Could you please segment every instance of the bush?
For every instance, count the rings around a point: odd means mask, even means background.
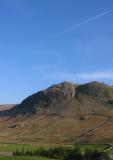
[[[101,151],[93,150],[88,150],[86,149],[84,153],[81,150],[79,146],[78,147],[74,147],[69,149],[69,148],[60,147],[56,147],[46,148],[41,147],[35,150],[30,151],[28,150],[24,150],[24,148],[21,150],[16,150],[14,153],[13,151],[13,156],[38,156],[50,158],[62,160],[110,160],[110,159],[107,153]]]
[[[110,158],[107,153],[101,151],[93,150],[94,151],[90,150],[86,150],[84,154],[84,160],[110,160]]]
[[[83,156],[80,148],[77,147],[75,148],[67,151],[66,157],[65,155],[64,159],[67,160],[82,160],[83,158]]]

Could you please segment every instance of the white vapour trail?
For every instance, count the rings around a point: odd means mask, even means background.
[[[68,28],[61,32],[59,35],[61,35],[65,33],[76,29],[83,25],[87,24],[88,23],[96,20],[102,17],[111,13],[111,11],[109,10],[107,11],[106,11],[100,14],[90,18],[80,23],[70,27],[71,28]]]

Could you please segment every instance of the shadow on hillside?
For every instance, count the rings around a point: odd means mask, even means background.
[[[33,108],[26,108],[28,109],[24,108],[21,104],[17,104],[19,105],[16,105],[11,108],[7,110],[4,110],[0,111],[0,117],[15,117],[19,115],[23,116],[27,115],[31,116],[36,114],[36,110]]]
[[[4,110],[0,111],[0,117],[9,117],[11,114],[11,109],[7,109],[9,110]]]

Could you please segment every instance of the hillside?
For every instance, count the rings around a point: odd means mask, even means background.
[[[10,105],[12,104],[6,104],[4,105],[0,105],[0,111],[4,110],[8,110],[15,106],[14,104]]]
[[[89,108],[94,110],[94,109],[96,106],[92,108],[92,105],[102,105],[103,107],[108,106],[110,106],[109,107],[113,105],[113,87],[107,85],[103,83],[93,82],[82,85],[77,85],[67,82],[62,82],[62,83],[54,85],[50,87],[45,90],[38,92],[28,97],[24,100],[23,99],[22,103],[16,106],[10,110],[12,115],[16,115],[21,114],[23,115],[28,114],[33,115],[31,114],[42,113],[55,113],[62,114],[67,111],[65,110],[70,110],[73,108],[80,107],[77,109],[80,109],[81,104],[83,109],[83,105],[91,108]],[[95,112],[100,109],[101,111],[101,107],[97,107],[99,108],[96,108]],[[85,111],[89,111],[87,107]],[[91,102],[91,106],[90,104]]]
[[[111,142],[113,135],[113,125],[112,127],[113,119],[112,120],[113,112],[113,87],[105,84],[94,81],[86,84],[78,85],[80,84],[75,84],[68,82],[64,82],[57,84],[53,85],[45,90],[36,93],[30,96],[25,99],[19,104],[7,110],[0,111],[0,141],[16,142],[27,143],[49,144],[53,143],[60,144],[69,144],[79,142]]]

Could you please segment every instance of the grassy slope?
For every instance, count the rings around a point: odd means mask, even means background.
[[[65,118],[61,118],[54,116],[53,117],[47,116],[38,116],[38,118],[31,119],[27,119],[23,121],[19,121],[18,123],[18,127],[14,128],[8,128],[7,126],[14,121],[10,122],[4,123],[4,131],[1,127],[0,133],[2,143],[3,142],[5,141],[5,138],[7,138],[6,141],[14,142],[29,143],[45,144],[51,144],[51,142],[61,144],[70,143],[81,135],[92,129],[94,127],[95,127],[104,122],[108,119],[107,118],[102,116],[96,115],[88,115],[85,120],[81,120],[74,118],[76,119],[69,117]]]

